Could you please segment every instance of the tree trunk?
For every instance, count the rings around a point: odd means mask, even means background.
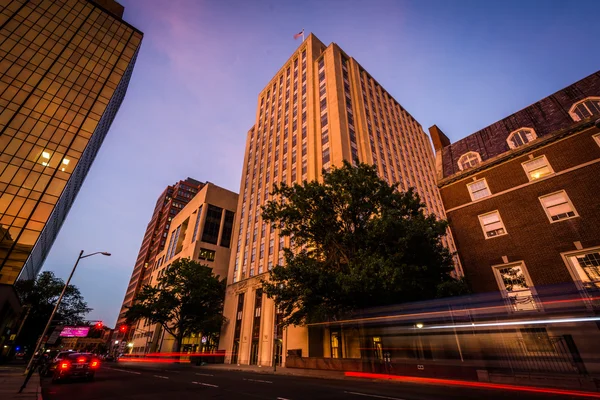
[[[172,351],[174,353],[176,353],[180,351],[181,345],[183,339],[183,335],[176,335],[178,336],[174,337],[174,343]]]

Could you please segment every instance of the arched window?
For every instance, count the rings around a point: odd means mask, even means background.
[[[600,97],[589,97],[574,104],[571,108],[569,112],[574,121],[580,121],[588,118],[595,115],[600,117]]]
[[[470,151],[460,156],[462,157],[459,158],[458,164],[460,171],[465,170],[474,167],[480,163],[481,163],[481,158],[478,152]]]
[[[537,138],[535,131],[531,128],[521,128],[515,131],[514,131],[508,136],[507,140],[508,146],[512,149],[519,147],[532,141]]]

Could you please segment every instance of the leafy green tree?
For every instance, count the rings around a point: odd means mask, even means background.
[[[368,307],[387,305],[436,297],[439,286],[453,281],[449,273],[453,270],[452,255],[440,242],[446,233],[447,223],[438,219],[432,214],[426,215],[418,195],[411,188],[406,192],[398,191],[398,185],[390,185],[379,177],[374,167],[364,164],[354,167],[345,162],[342,167],[325,174],[322,182],[275,186],[273,193],[274,198],[263,207],[263,218],[281,229],[281,234],[292,238],[292,249],[285,248],[285,267],[278,265],[270,272],[269,279],[263,282],[265,291],[282,309],[285,324],[301,325],[306,323],[336,320],[350,312]]]
[[[32,350],[42,332],[63,289],[65,283],[62,279],[58,278],[50,271],[44,271],[38,275],[36,279],[17,281],[15,285],[15,289],[23,305],[31,308],[18,339],[18,344],[27,347]],[[69,284],[53,320],[55,326],[59,324],[70,325],[78,325],[85,324],[84,319],[85,315],[91,311],[77,287]]]
[[[199,333],[211,339],[215,339],[219,333],[224,320],[222,313],[225,294],[226,282],[213,274],[212,268],[189,259],[179,259],[172,263],[165,271],[164,275],[160,278],[156,287],[145,285],[135,299],[133,304],[126,312],[127,323],[132,324],[141,319],[145,319],[152,323],[160,324],[164,330],[175,338],[175,344],[174,351],[179,351],[183,338],[194,333]]]

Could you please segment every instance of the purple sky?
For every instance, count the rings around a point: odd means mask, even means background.
[[[97,256],[83,260],[72,282],[79,287],[93,310],[89,317],[114,326],[137,254],[157,197],[166,186],[189,176],[238,192],[247,130],[254,123],[257,95],[300,43],[291,37],[303,28],[317,35],[324,43],[335,42],[355,58],[426,128],[437,123],[454,142],[596,71],[600,66],[600,54],[597,50],[597,14],[595,1],[500,1],[495,4],[487,1],[352,1],[348,0],[284,1],[120,0],[125,7],[125,20],[146,33],[126,98],[44,266],[65,280],[80,250],[112,252],[112,257]]]

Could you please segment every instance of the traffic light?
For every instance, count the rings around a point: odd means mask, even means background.
[[[103,325],[102,321],[98,321],[97,323],[96,321],[95,328],[98,329],[102,329]]]
[[[119,329],[120,332],[125,333],[127,330],[127,326],[125,325],[121,325]]]

